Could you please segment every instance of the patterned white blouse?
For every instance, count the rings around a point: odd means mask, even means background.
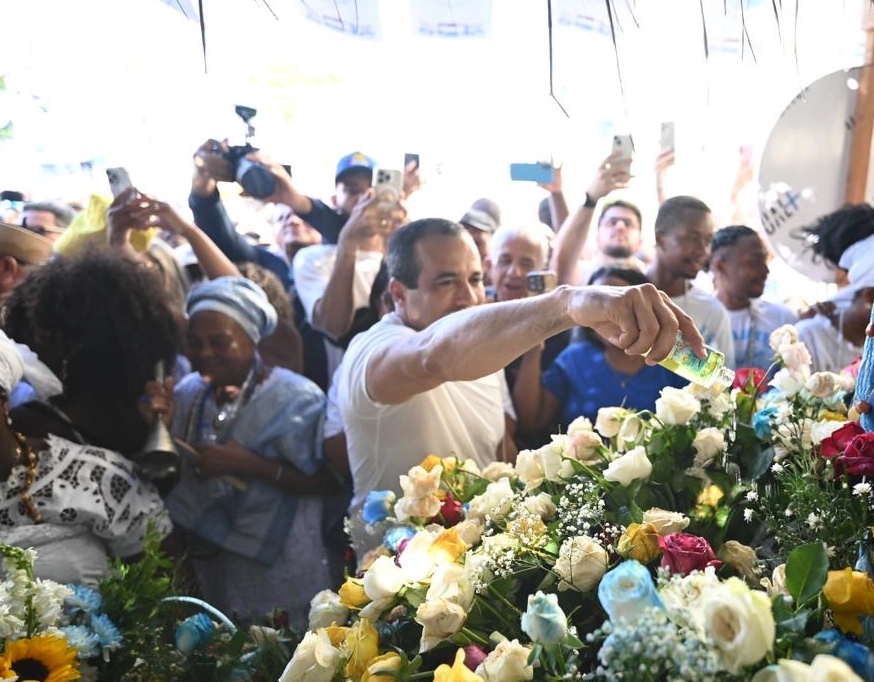
[[[45,521],[37,525],[27,514],[20,495],[28,469],[24,463],[13,467],[7,480],[0,483],[0,542],[27,547],[34,546],[38,552],[36,571],[43,577],[53,577],[40,568],[59,562],[48,573],[59,571],[72,573],[73,582],[92,582],[108,568],[107,556],[124,557],[135,555],[142,550],[144,533],[151,520],[163,538],[172,531],[172,523],[154,486],[138,477],[133,463],[117,453],[94,446],[79,444],[50,434],[46,447],[38,452],[37,473],[30,490],[31,498]]]

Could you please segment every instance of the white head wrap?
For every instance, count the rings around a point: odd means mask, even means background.
[[[262,288],[246,278],[226,276],[207,281],[193,287],[188,295],[186,309],[189,317],[206,310],[223,313],[237,322],[252,340],[256,343],[273,332],[277,323],[277,314]]]
[[[19,350],[14,342],[10,340],[4,332],[0,331],[0,388],[4,389],[9,394],[21,380],[24,374],[24,364]]]

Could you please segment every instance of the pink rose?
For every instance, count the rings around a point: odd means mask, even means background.
[[[717,559],[707,540],[698,536],[686,533],[674,533],[663,537],[659,536],[659,544],[663,552],[661,566],[670,570],[671,573],[686,575],[696,570],[703,570],[710,566],[719,567],[724,563]]]

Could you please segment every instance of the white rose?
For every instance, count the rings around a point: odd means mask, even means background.
[[[722,392],[708,401],[708,410],[710,414],[717,418],[720,418],[728,412],[735,404],[734,398],[736,394],[732,393],[723,392]]]
[[[456,524],[455,528],[460,538],[471,547],[478,545],[482,536],[484,529],[484,525],[480,519],[466,519]]]
[[[277,682],[331,682],[340,660],[340,651],[333,646],[326,632],[322,630],[317,633],[309,631],[305,633],[303,640],[298,644],[291,659]]]
[[[831,372],[814,372],[807,380],[805,387],[813,396],[821,398],[827,398],[833,395],[837,391],[838,387],[837,375]]]
[[[804,373],[809,370],[812,360],[809,351],[804,343],[799,342],[792,344],[787,344],[780,347],[778,351],[785,367],[791,370]]]
[[[787,397],[791,397],[797,394],[804,385],[805,380],[803,375],[793,372],[786,368],[779,370],[771,380],[769,385],[775,388]]]
[[[844,421],[839,421],[828,420],[814,423],[811,428],[811,440],[813,444],[817,444],[829,437],[837,430],[848,423]]]
[[[454,603],[466,610],[470,608],[474,594],[474,589],[465,570],[465,566],[457,563],[448,563],[437,566],[431,579],[431,583],[426,594],[426,601],[437,601],[442,600]]]
[[[653,525],[660,536],[664,536],[683,531],[690,524],[690,519],[681,513],[665,510],[657,507],[653,507],[643,513],[643,523],[649,523]]]
[[[475,460],[469,458],[464,460],[460,463],[459,470],[479,476],[481,476],[481,471],[479,466]]]
[[[775,624],[769,598],[765,592],[751,590],[738,578],[730,578],[724,582],[707,589],[702,596],[702,608],[704,629],[719,649],[723,663],[729,672],[736,673],[743,667],[758,662],[771,650],[775,635]]]
[[[648,477],[652,471],[652,465],[647,456],[645,450],[642,446],[638,446],[612,461],[604,472],[604,478],[609,481],[617,482],[624,486],[628,486],[632,481]]]
[[[396,564],[394,558],[386,556],[379,556],[364,574],[363,585],[365,593],[371,600],[376,601],[395,597],[406,582],[403,569]]]
[[[557,510],[556,506],[553,502],[550,495],[544,491],[535,496],[526,497],[523,502],[523,506],[530,512],[539,516],[543,521],[547,521],[553,518]]]
[[[473,498],[469,503],[468,516],[484,518],[488,516],[497,519],[502,519],[512,508],[514,496],[509,479],[503,478],[498,481],[490,483],[482,494]]]
[[[402,497],[396,503],[394,509],[394,513],[397,520],[402,523],[412,518],[430,518],[436,515],[440,510],[442,503],[440,499],[435,495],[430,495],[423,497]]]
[[[803,662],[790,659],[780,659],[776,664],[768,666],[758,671],[753,677],[751,682],[811,682],[811,676],[810,666]]]
[[[636,445],[641,442],[646,431],[646,426],[642,419],[635,413],[630,413],[623,420],[618,435],[620,443],[628,445]]]
[[[491,463],[483,469],[481,473],[482,477],[490,481],[496,481],[502,478],[515,478],[516,474],[515,470],[512,464],[508,462],[496,461]]]
[[[849,665],[842,660],[834,656],[822,654],[816,655],[810,665],[810,682],[864,682],[853,670]]]
[[[591,431],[593,428],[592,422],[587,417],[579,416],[572,421],[568,426],[566,430],[567,435],[571,437],[579,431]]]
[[[773,351],[778,352],[779,348],[784,345],[794,344],[798,342],[799,336],[797,329],[792,324],[787,324],[779,327],[770,334],[769,341],[769,345]]]
[[[549,481],[559,481],[559,473],[564,454],[568,449],[569,441],[566,436],[562,435],[559,436],[553,435],[551,442],[535,451],[540,462],[544,478]]]
[[[430,550],[437,533],[446,529],[438,525],[438,532],[432,532],[425,530],[419,531],[409,540],[397,561],[403,571],[404,580],[408,583],[414,583],[424,581],[430,576],[434,569],[437,557]]]
[[[608,561],[608,555],[605,549],[593,539],[587,536],[579,536],[566,539],[562,544],[554,569],[561,579],[558,590],[576,589],[580,591],[588,591],[594,588],[606,572]]]
[[[699,430],[693,441],[693,446],[696,450],[696,454],[694,458],[694,465],[701,468],[705,468],[711,464],[716,458],[721,453],[725,450],[725,437],[721,429],[713,427],[707,427]]]
[[[309,629],[314,631],[321,627],[327,627],[335,623],[340,624],[345,623],[349,613],[348,608],[341,603],[339,594],[329,589],[326,589],[319,592],[311,599],[308,620],[309,618]]]
[[[528,450],[523,450],[518,453],[516,460],[515,467],[516,474],[521,481],[526,484],[526,489],[529,490],[536,488],[543,482],[544,478],[543,466],[539,457],[534,451]]]
[[[456,633],[462,626],[466,618],[466,612],[460,605],[444,600],[424,601],[417,609],[415,619],[423,628],[420,643],[420,652],[428,651],[441,642]]]
[[[675,425],[684,425],[696,414],[701,411],[701,404],[699,400],[684,390],[666,386],[661,391],[661,396],[656,402],[656,414],[659,420],[666,424]]]
[[[404,497],[415,498],[420,498],[432,495],[439,489],[443,468],[439,465],[432,468],[430,472],[417,465],[409,470],[408,474],[400,476],[400,485],[403,491]]]
[[[606,438],[611,438],[618,435],[622,422],[626,415],[629,411],[625,408],[619,407],[603,407],[598,410],[595,427],[600,434]]]
[[[517,639],[511,640],[502,640],[488,655],[474,672],[486,682],[526,682],[533,679],[533,666],[528,664],[528,658],[532,648],[521,645]]]
[[[599,435],[594,430],[579,430],[573,434],[570,434],[570,443],[571,447],[568,454],[583,463],[588,464],[592,464],[601,460],[601,456],[600,449],[603,444]]]

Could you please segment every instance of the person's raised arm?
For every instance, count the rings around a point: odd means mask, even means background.
[[[222,276],[240,276],[239,270],[216,245],[195,225],[185,220],[167,203],[141,193],[131,187],[114,200],[108,211],[108,218],[110,226],[110,245],[119,248],[129,257],[140,258],[129,244],[130,229],[146,229],[159,226],[184,238],[189,242],[205,275],[210,279]]]
[[[556,230],[566,221],[569,215],[569,211],[566,199],[563,192],[562,183],[561,167],[556,167],[554,170],[553,182],[539,185],[549,192],[548,203],[549,206],[553,229]]]
[[[617,188],[626,187],[630,177],[628,164],[617,163],[621,155],[617,153],[607,157],[599,167],[586,192],[585,201],[561,226],[556,235],[550,267],[556,271],[558,284],[576,284],[575,277],[577,265],[588,237],[595,207],[598,201]]]
[[[394,202],[385,207],[371,189],[360,198],[346,224],[340,233],[334,266],[322,297],[316,303],[313,310],[313,327],[338,340],[350,331],[354,316],[353,286],[358,250],[384,250],[385,241],[406,220],[406,212],[401,204]]]
[[[664,179],[667,169],[675,164],[675,153],[673,149],[668,149],[659,153],[656,159],[654,167],[655,177],[655,183],[658,205],[660,206],[664,203],[666,196],[664,189]]]
[[[398,404],[448,381],[464,381],[478,379],[499,370],[540,342],[575,325],[591,327],[613,344],[631,354],[642,354],[648,352],[647,363],[653,364],[667,356],[674,346],[678,328],[700,357],[704,357],[703,339],[689,316],[654,286],[647,284],[633,287],[572,287],[562,286],[550,293],[520,300],[479,305],[447,315],[404,341],[379,348],[370,356],[366,370],[366,384],[369,395],[374,401],[385,404]]]

